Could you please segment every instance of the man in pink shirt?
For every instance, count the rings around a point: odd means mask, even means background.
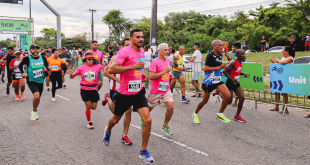
[[[170,61],[168,57],[170,55],[169,52],[168,44],[164,43],[158,45],[158,51],[159,57],[153,60],[150,66],[149,71],[150,79],[152,80],[151,85],[150,92],[147,99],[148,99],[148,105],[150,108],[150,112],[157,105],[160,99],[161,99],[167,108],[167,110],[165,115],[164,126],[163,124],[162,129],[168,136],[172,136],[173,134],[170,130],[168,124],[173,114],[174,104],[173,98],[172,94],[170,90],[170,72],[172,69],[170,65]]]
[[[110,142],[110,138],[112,129],[119,121],[122,117],[125,112],[133,105],[133,111],[138,112],[144,124],[142,131],[142,146],[139,157],[143,159],[146,163],[150,163],[154,161],[154,160],[149,154],[147,150],[147,146],[151,130],[151,126],[152,120],[149,110],[147,100],[145,96],[145,90],[142,85],[142,73],[144,66],[143,58],[144,56],[144,51],[142,47],[144,41],[144,37],[141,29],[133,29],[130,33],[131,46],[122,49],[119,53],[116,58],[112,63],[108,73],[112,74],[116,74],[120,73],[120,85],[115,95],[114,94],[115,103],[114,114],[110,120],[108,125],[105,129],[103,140],[104,145],[108,146]]]
[[[103,62],[103,54],[102,52],[98,50],[98,42],[96,41],[92,41],[91,49],[86,52],[86,53],[90,53],[89,52],[93,54],[94,55],[96,60],[100,62],[98,63],[103,66],[104,66],[102,60]],[[103,73],[99,72],[98,77],[98,81],[97,83],[98,87],[98,91],[100,90],[103,84],[103,79],[102,74]]]

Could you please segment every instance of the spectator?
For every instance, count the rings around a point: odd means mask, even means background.
[[[244,38],[241,44],[242,45],[241,48],[244,49],[245,49],[246,45],[246,42]]]
[[[294,35],[292,35],[290,41],[290,45],[291,49],[295,51],[295,40]]]
[[[286,64],[290,64],[294,62],[294,50],[290,49],[292,48],[288,46],[285,46],[282,52],[283,58],[280,60],[276,59],[274,60],[272,56],[271,61],[273,63]],[[281,111],[280,112],[279,109],[279,104],[277,104],[274,106],[276,107],[269,110],[270,111],[279,111],[279,112],[281,114],[283,113],[284,109],[285,106],[283,106]],[[279,103],[280,99],[280,93],[275,93],[275,99],[276,103],[278,103]],[[288,103],[288,94],[283,94],[284,105]],[[290,113],[287,111],[285,111],[285,113]]]
[[[229,50],[228,48],[229,44],[228,41],[229,40],[225,39],[224,46],[225,53],[226,51],[228,54]]]
[[[200,45],[199,43],[195,43],[194,46],[194,50],[195,50],[194,54],[193,54],[191,59],[188,60],[191,62],[193,62],[193,66],[192,79],[192,83],[195,88],[196,92],[196,94],[191,97],[200,97],[202,96],[200,92],[199,85],[199,81],[202,69],[201,67],[202,61],[202,55],[199,49],[200,49]]]
[[[304,42],[305,40],[305,51],[310,51],[310,33],[307,33],[309,34],[302,39]]]
[[[266,40],[264,36],[263,35],[261,42],[261,48],[262,52],[264,52],[266,47]]]
[[[148,48],[148,46],[144,46],[144,52],[145,50],[144,56],[145,62],[143,63],[145,63],[143,71],[143,74],[147,76],[147,80],[145,81],[145,85],[143,86],[147,89],[148,88],[149,80],[149,70],[151,58],[152,55],[151,52],[148,51],[149,46]]]
[[[269,52],[269,44],[267,40],[266,42],[266,46],[265,51],[268,52]]]
[[[105,57],[108,58],[108,62],[109,62],[114,54],[112,51],[112,47],[110,46],[109,45],[108,50],[109,54]]]

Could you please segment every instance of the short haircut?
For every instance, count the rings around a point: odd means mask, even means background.
[[[142,32],[142,30],[138,28],[135,28],[131,30],[130,33],[130,37],[133,38],[133,34],[136,32]]]
[[[241,47],[241,44],[236,42],[235,44],[234,42],[232,46],[237,48],[238,49],[242,48]]]
[[[129,38],[124,38],[122,42],[122,46],[125,46],[125,41],[129,41]]]
[[[58,49],[54,48],[52,49],[52,53],[55,53],[55,51],[60,51]]]
[[[293,57],[294,59],[295,55],[295,51],[289,46],[286,46],[285,45],[284,50],[289,53],[289,55]]]
[[[184,46],[180,45],[179,48],[180,50],[182,47],[185,48]]]
[[[161,43],[160,45],[159,43],[157,50],[159,51],[160,50],[161,51],[163,46],[167,46],[168,48],[168,44],[166,43]]]
[[[112,46],[109,46],[108,49],[112,50]]]
[[[198,46],[196,47],[200,48],[200,44],[199,43],[195,43],[194,46]]]
[[[93,42],[92,40],[92,45],[94,43],[98,43],[98,42],[94,40]]]
[[[174,48],[172,48],[171,51],[173,53],[175,53],[176,52]]]
[[[244,53],[244,50],[243,49],[239,49],[236,51],[236,55],[238,55],[243,51]]]
[[[216,45],[218,43],[222,43],[222,41],[220,40],[214,40],[212,43],[212,47]]]
[[[145,45],[144,48],[145,51],[148,51],[148,47],[149,49],[148,45]]]
[[[66,50],[65,46],[64,48],[60,49],[62,50]]]
[[[121,46],[122,44],[121,43],[117,43],[117,45]]]
[[[8,47],[8,50],[14,50],[14,48],[12,47]]]

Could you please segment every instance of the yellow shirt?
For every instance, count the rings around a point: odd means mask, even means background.
[[[178,68],[182,68],[183,66],[183,58],[180,54],[176,55],[179,56],[179,60],[177,60]],[[173,68],[173,71],[179,72],[181,71],[175,68]]]

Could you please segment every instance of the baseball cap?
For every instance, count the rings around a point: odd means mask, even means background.
[[[45,53],[51,53],[50,50],[46,50]]]
[[[36,47],[39,49],[41,49],[39,48],[41,47],[36,44],[32,44],[30,47],[30,49],[32,49]]]

